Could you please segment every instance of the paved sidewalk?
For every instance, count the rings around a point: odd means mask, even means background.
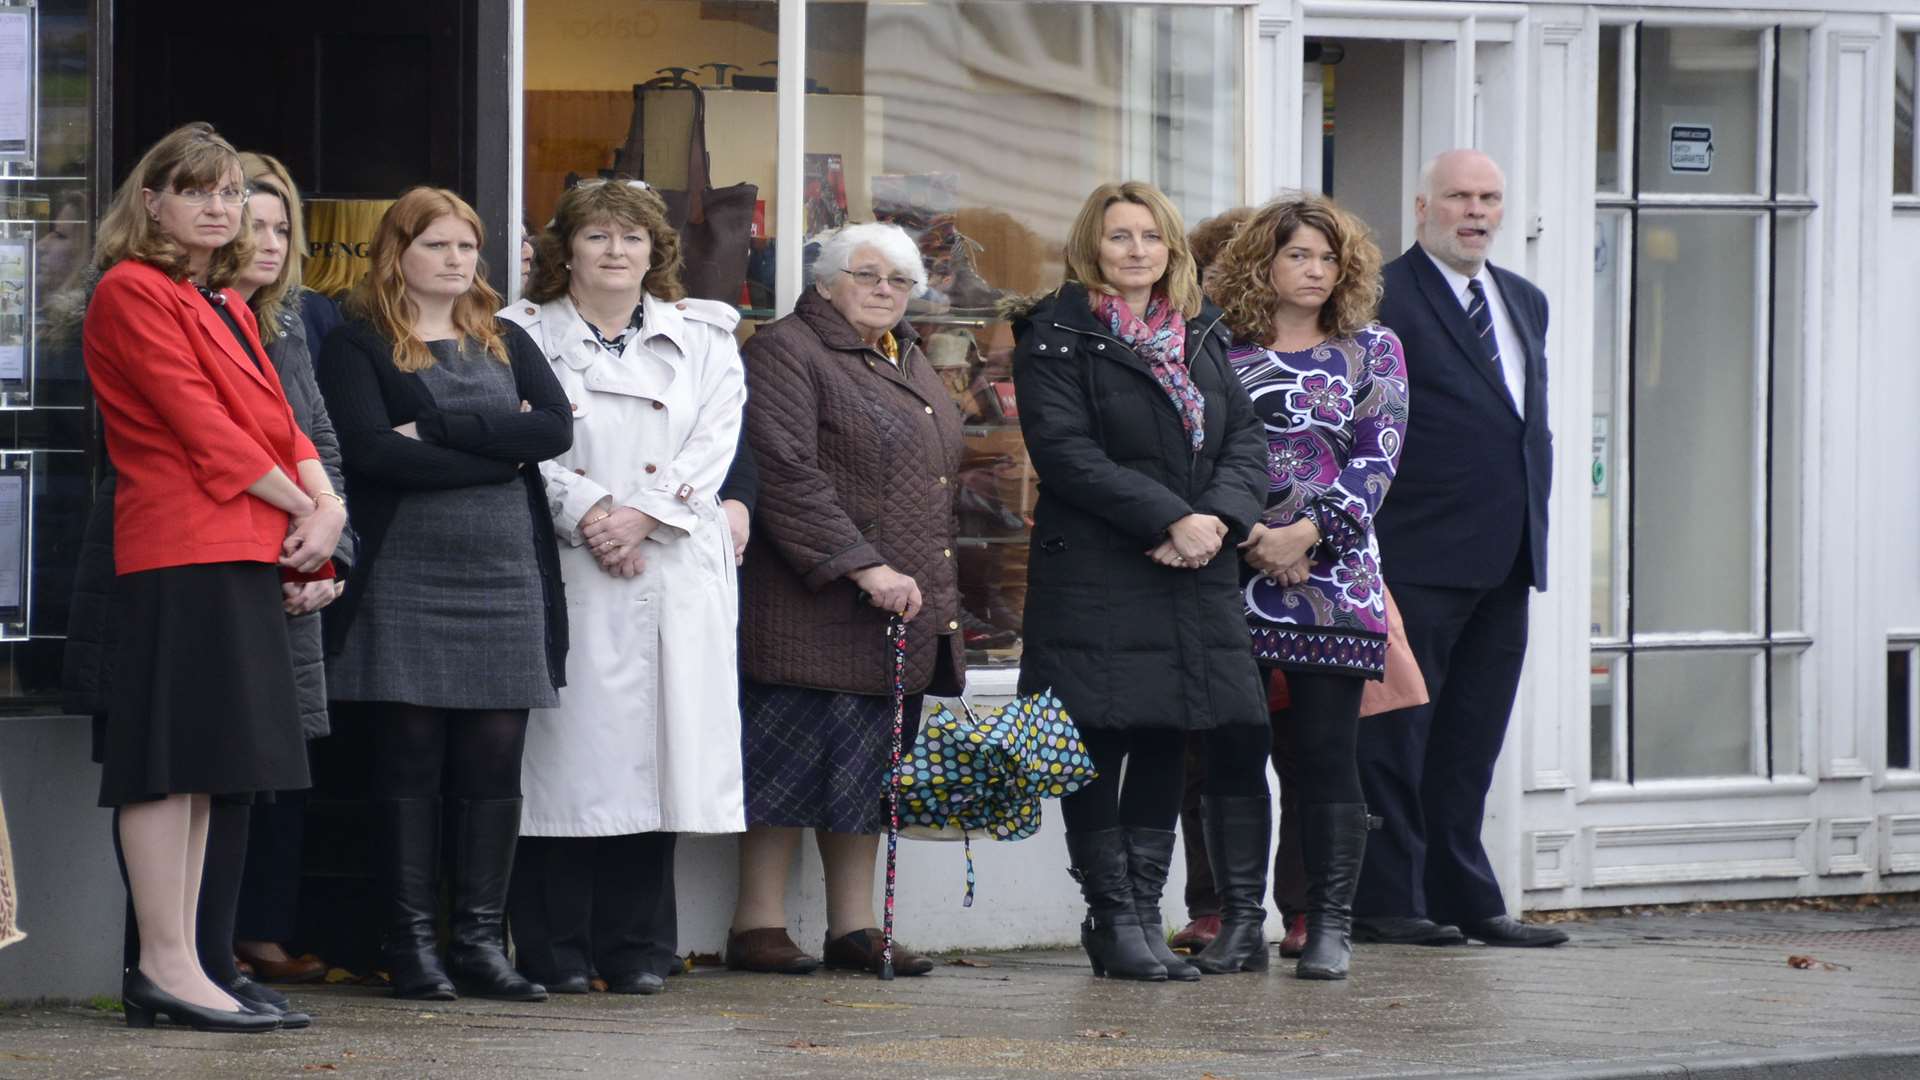
[[[180,1029],[128,1030],[117,1015],[82,1006],[0,1011],[0,1080],[99,1077],[192,1077],[216,1080],[327,1075],[372,1078],[672,1077],[939,1078],[1002,1080],[1036,1076],[1138,1077],[1243,1080],[1260,1077],[1694,1077],[1920,1077],[1920,907],[1841,913],[1732,913],[1613,918],[1569,925],[1575,943],[1552,951],[1364,946],[1347,984],[1302,983],[1280,962],[1268,974],[1210,978],[1197,985],[1140,985],[1093,979],[1079,953],[1054,950],[951,958],[931,976],[892,982],[826,972],[810,977],[749,976],[708,970],[672,980],[668,993],[654,998],[558,997],[543,1005],[400,1002],[373,990],[331,987],[296,994],[318,1018],[311,1031],[247,1037],[203,1035]]]

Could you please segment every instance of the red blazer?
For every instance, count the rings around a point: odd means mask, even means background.
[[[277,465],[297,481],[297,461],[319,458],[313,444],[298,427],[274,369],[257,367],[191,282],[177,282],[153,266],[129,258],[105,272],[87,308],[82,337],[86,367],[101,412],[109,455],[119,477],[114,505],[116,570],[120,575],[169,566],[236,561],[278,562],[290,515],[244,490]],[[253,315],[235,291],[226,291],[227,303],[249,344],[266,363]]]

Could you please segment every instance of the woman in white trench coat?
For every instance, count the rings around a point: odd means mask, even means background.
[[[572,647],[559,707],[533,711],[523,765],[525,808],[509,909],[520,969],[556,992],[584,992],[595,973],[615,992],[655,993],[677,961],[672,870],[675,833],[740,833],[744,820],[736,665],[736,548],[718,494],[738,444],[745,392],[742,366],[732,333],[739,317],[731,306],[681,297],[679,244],[659,197],[639,184],[587,182],[566,192],[537,241],[539,252],[526,297],[500,314],[525,329],[546,354],[573,407],[573,449],[541,466],[559,540]]]

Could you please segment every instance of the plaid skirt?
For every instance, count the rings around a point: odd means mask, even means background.
[[[813,828],[847,834],[878,834],[888,828],[887,781],[891,762],[892,698],[762,683],[742,679],[742,722],[747,825]],[[911,694],[906,700],[902,750],[910,748],[918,732],[923,696]]]

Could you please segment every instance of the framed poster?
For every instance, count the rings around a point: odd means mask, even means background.
[[[36,98],[36,78],[37,60],[35,24],[36,9],[30,5],[0,5],[0,162],[27,163],[29,174],[35,154],[37,105]],[[21,175],[23,170],[9,169],[9,175]]]
[[[29,578],[28,570],[31,547],[31,470],[33,454],[27,452],[0,452],[0,641],[23,640],[27,637]]]

